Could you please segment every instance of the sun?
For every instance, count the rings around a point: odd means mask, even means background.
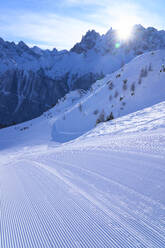
[[[133,28],[135,24],[140,23],[141,23],[141,19],[135,14],[137,13],[129,13],[128,9],[124,8],[123,9],[121,13],[120,11],[116,17],[115,16],[114,28],[116,29],[117,33],[117,35],[120,41],[123,40],[129,40],[131,37],[133,33]]]
[[[115,28],[117,32],[117,35],[120,41],[123,40],[127,40],[131,38],[132,33],[134,24],[136,23],[136,18],[131,16],[119,16],[121,17],[117,19],[116,23]]]
[[[126,24],[123,23],[123,24],[118,27],[120,28],[117,28],[117,34],[120,40],[128,40],[131,36],[132,29],[132,25],[128,25],[128,23]]]
[[[132,27],[133,26],[124,25],[124,24],[119,28],[117,29],[117,33],[120,40],[127,40],[131,37]]]

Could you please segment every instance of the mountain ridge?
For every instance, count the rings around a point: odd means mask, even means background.
[[[146,115],[150,120],[143,118],[148,131],[152,129],[152,111],[153,105],[161,103],[164,107],[165,99],[165,85],[164,81],[165,75],[165,68],[164,64],[165,60],[165,51],[158,51],[146,53],[135,58],[116,72],[108,75],[104,78],[96,81],[88,91],[80,90],[75,90],[68,93],[63,98],[59,99],[57,104],[52,108],[44,113],[39,117],[27,122],[22,123],[13,127],[7,128],[1,131],[0,134],[2,141],[1,147],[3,148],[7,145],[11,146],[13,142],[15,143],[23,142],[26,146],[33,141],[36,145],[40,142],[44,144],[51,141],[51,143],[64,143],[80,137],[91,135],[91,133],[101,135],[105,133],[104,127],[109,126],[108,130],[109,134],[118,132],[116,125],[121,118],[127,120],[127,128],[125,128],[125,121],[120,127],[120,133],[125,132],[126,134],[128,126],[132,132],[139,129],[145,131],[143,122],[139,123],[139,128],[136,120],[136,111],[141,111],[145,108],[148,108],[151,112]],[[158,111],[157,116],[154,116],[154,126],[157,122],[164,127],[164,115]],[[135,126],[129,125],[129,117],[134,116]],[[10,137],[10,143],[6,137]],[[12,137],[17,137],[16,139]]]
[[[52,107],[57,103],[58,99],[62,97],[71,90],[80,89],[88,90],[95,81],[104,77],[108,74],[117,70],[137,56],[146,52],[161,49],[165,49],[165,31],[159,31],[151,27],[146,29],[139,24],[133,27],[132,36],[129,41],[120,41],[115,30],[111,29],[104,35],[101,35],[95,31],[89,31],[83,36],[81,41],[74,46],[70,51],[65,50],[57,51],[57,49],[49,50],[43,50],[37,47],[29,48],[22,40],[17,44],[0,39],[0,61],[1,65],[0,70],[0,126],[3,127],[35,118]],[[119,47],[114,46],[119,42]]]

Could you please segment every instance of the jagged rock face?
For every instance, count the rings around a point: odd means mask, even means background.
[[[120,41],[115,30],[110,29],[105,35],[100,35],[93,30],[88,32],[82,38],[81,42],[77,43],[70,51],[65,50],[61,51],[53,50],[54,51],[44,50],[37,47],[29,48],[25,43],[21,41],[17,45],[13,42],[6,42],[0,38],[0,127],[7,126],[28,120],[38,116],[53,106],[58,100],[71,90],[78,89],[89,89],[93,82],[118,69],[136,56],[145,52],[161,49],[165,49],[165,31],[158,31],[153,28],[145,28],[140,25],[137,25],[133,28],[131,38],[127,41]]]
[[[95,74],[91,72],[88,73],[87,73],[81,76],[79,76],[76,74],[72,76],[73,80],[72,79],[73,83],[73,84],[71,88],[73,90],[77,89],[81,89],[88,90],[89,88],[92,84],[92,83],[97,81],[98,80],[103,78],[105,76],[102,74],[95,73],[97,74]]]
[[[81,53],[86,52],[91,49],[96,45],[96,43],[100,38],[100,37],[99,33],[96,33],[93,29],[92,31],[88,31],[84,37],[83,35],[81,42],[76,44],[70,51],[72,52]]]
[[[39,70],[36,72],[30,71],[24,75],[24,71],[14,70],[9,70],[2,75],[0,79],[1,82],[0,87],[0,127],[3,127],[22,122],[36,117],[42,114],[42,113],[55,105],[59,98],[63,97],[68,91],[67,82],[67,75],[63,76],[63,78],[59,79],[52,79],[45,75],[43,70]]]

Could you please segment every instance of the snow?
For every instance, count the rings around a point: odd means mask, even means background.
[[[56,247],[126,247],[163,248],[165,244],[165,183],[165,101],[156,105],[105,123],[101,123],[95,128],[75,140],[62,144],[51,141],[51,122],[53,118],[48,119],[49,111],[41,117],[23,124],[0,130],[0,145],[1,149],[0,156],[0,220],[1,248],[41,247],[45,248]],[[76,96],[77,92],[72,92],[72,96]],[[60,103],[64,106],[67,102]],[[23,129],[26,125],[29,129]]]
[[[112,29],[104,35],[100,35],[93,30],[87,32],[80,42],[75,45],[70,51],[65,50],[61,51],[54,49],[51,51],[47,50],[43,50],[37,47],[30,48],[22,41],[17,44],[13,42],[6,42],[0,39],[0,86],[1,102],[0,100],[1,109],[0,122],[1,126],[9,126],[15,123],[20,123],[41,115],[45,111],[51,108],[57,101],[60,97],[71,90],[82,88],[87,89],[98,79],[102,78],[106,75],[114,72],[133,59],[138,55],[157,50],[161,50],[164,55],[165,43],[165,31],[159,31],[153,28],[145,28],[140,25],[136,25],[133,30],[129,40],[120,40],[116,31]],[[78,132],[73,138],[85,132],[93,127],[93,123],[96,121],[94,117],[90,122],[89,126],[82,128],[81,133],[74,130],[63,130],[63,132],[68,133]],[[118,116],[121,116],[123,106],[120,106]],[[139,110],[134,108],[133,103],[133,109],[124,113]],[[10,111],[5,111],[4,104]],[[59,138],[57,140],[62,139],[61,134]],[[136,102],[143,108],[143,105]],[[148,62],[145,66],[149,67]],[[152,73],[149,73],[151,79]],[[157,97],[154,103],[157,103]],[[129,86],[134,82],[130,82]],[[127,106],[123,109],[127,110]],[[56,131],[59,128],[55,127]],[[71,139],[68,136],[67,140]],[[150,106],[149,104],[144,107]],[[154,59],[154,55],[151,60]],[[40,107],[41,100],[42,103]]]
[[[165,126],[165,73],[164,68],[165,50],[146,53],[136,58],[116,72],[96,82],[88,92],[78,90],[70,92],[63,98],[59,100],[58,104],[38,118],[24,123],[0,130],[0,236],[1,248],[37,248],[64,247],[133,248],[165,248]],[[95,125],[100,113],[104,113],[105,120],[112,111],[115,119]],[[135,89],[131,86],[134,82]],[[126,83],[126,89],[122,88]]]
[[[120,41],[117,35],[116,30],[110,29],[106,34],[102,35],[99,34],[93,30],[86,33],[82,38],[81,42],[77,43],[70,51],[65,50],[57,51],[54,47],[53,51],[43,50],[35,46],[33,48],[29,48],[22,40],[17,45],[13,42],[6,42],[0,38],[0,60],[1,64],[0,71],[2,73],[11,69],[16,68],[20,70],[24,70],[25,74],[31,71],[35,72],[41,68],[45,71],[46,74],[53,79],[63,76],[69,72],[71,76],[74,75],[84,75],[89,72],[96,73],[102,73],[106,74],[115,71],[120,68],[123,63],[127,63],[138,55],[146,52],[165,48],[165,31],[159,31],[150,27],[146,29],[140,25],[135,25],[133,29],[130,41]],[[114,48],[116,43],[121,44],[118,49]],[[71,80],[68,83],[70,87],[72,82]],[[80,53],[78,49],[82,50]]]
[[[124,66],[118,71],[112,74],[108,75],[104,78],[96,82],[82,99],[65,113],[65,119],[62,115],[54,124],[52,134],[54,140],[58,142],[65,142],[80,136],[95,127],[97,121],[100,115],[103,113],[105,119],[112,113],[115,118],[125,115],[155,104],[165,100],[165,82],[164,84],[165,73],[162,68],[165,60],[165,50],[160,51],[150,52],[139,56]],[[146,75],[141,72],[146,70]]]

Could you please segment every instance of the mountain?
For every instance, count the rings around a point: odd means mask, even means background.
[[[165,75],[165,50],[152,51],[138,56],[117,71],[94,83],[88,91],[80,90],[71,91],[62,98],[58,100],[57,104],[52,108],[39,117],[30,121],[5,129],[0,132],[1,139],[0,146],[1,149],[21,143],[31,144],[32,141],[35,144],[46,143],[52,141],[63,143],[74,139],[84,134],[88,133],[101,123],[112,122],[110,126],[113,133],[118,131],[116,125],[118,118],[143,109],[149,106],[151,111],[153,105],[165,101],[165,85],[164,81]],[[162,114],[159,112],[156,118],[160,124],[165,121]],[[136,121],[135,126],[129,126],[130,130],[138,129]],[[145,126],[143,129],[143,123],[138,123],[141,130],[145,130]],[[104,129],[104,125],[101,125],[99,132],[101,133]],[[147,118],[152,118],[153,114],[149,117],[149,112]],[[126,127],[123,124],[123,133]],[[152,123],[151,119],[148,123]]]
[[[117,118],[153,105],[160,102],[165,101],[165,65],[164,67],[165,59],[165,50],[160,50],[153,52],[149,52],[138,56],[130,62],[117,71],[94,83],[88,92],[76,104],[57,119],[53,126],[52,134],[54,141],[63,142],[76,138],[92,129],[101,122],[105,122]]]
[[[51,51],[47,50],[43,50],[37,47],[29,48],[25,43],[21,41],[17,45],[13,42],[6,42],[0,38],[0,61],[1,65],[0,70],[0,127],[3,127],[18,123],[35,118],[55,105],[59,99],[71,90],[80,89],[88,90],[95,81],[104,77],[108,74],[117,70],[130,61],[138,55],[151,51],[165,49],[165,31],[159,31],[153,28],[145,28],[140,25],[135,25],[133,29],[131,38],[127,41],[120,41],[116,31],[111,28],[105,35],[101,35],[93,30],[88,32],[82,38],[81,42],[77,43],[70,51],[65,50],[61,51],[54,49]]]

